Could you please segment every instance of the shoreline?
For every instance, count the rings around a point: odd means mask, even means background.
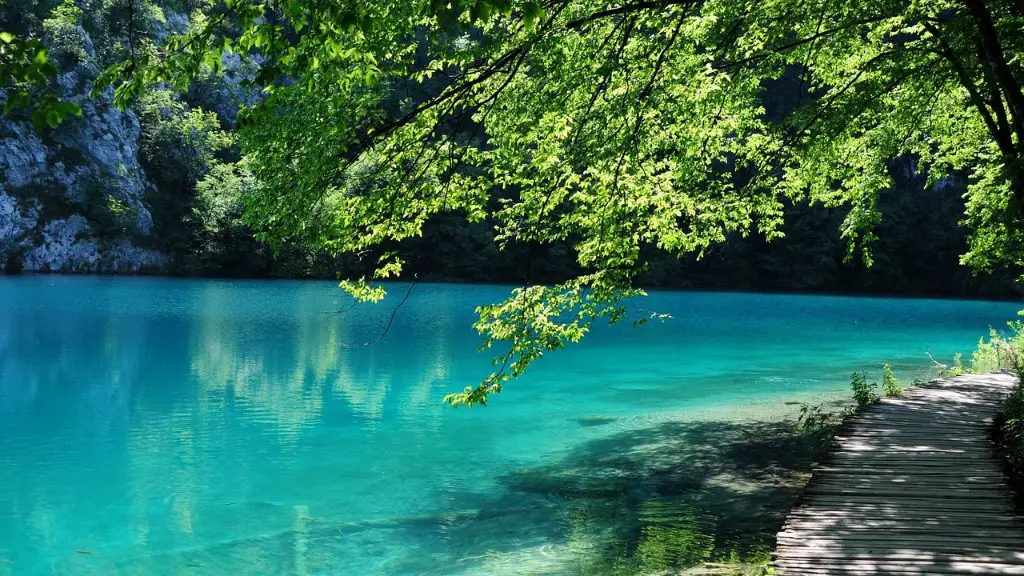
[[[877,291],[867,292],[828,290],[715,289],[662,286],[636,286],[651,295],[660,293],[669,294],[724,294],[845,298],[856,299],[894,299],[1004,303],[1014,303],[1024,305],[1024,291],[1015,297],[1011,296],[975,297],[937,292],[921,292],[917,293]],[[256,281],[339,282],[342,278],[259,275],[196,275],[165,272],[76,272],[20,271],[15,273],[0,272],[0,277],[85,277],[164,278],[169,279],[227,281]],[[516,288],[522,285],[515,283],[429,278],[415,281],[420,284],[460,285]],[[414,281],[407,279],[380,281],[383,285],[403,285]]]

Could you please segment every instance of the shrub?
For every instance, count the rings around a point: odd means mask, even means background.
[[[1018,380],[1017,384],[1003,402],[1001,413],[997,419],[996,440],[999,451],[1007,470],[1008,475],[1017,493],[1018,506],[1024,504],[1024,451],[1024,380]]]
[[[89,55],[86,49],[87,41],[87,36],[81,25],[82,11],[76,4],[74,0],[66,0],[53,9],[49,16],[42,23],[45,41],[49,49],[49,55],[62,68],[70,67],[87,61]]]
[[[196,185],[232,144],[232,136],[222,130],[215,115],[197,108],[190,108],[170,91],[157,89],[145,93],[135,104],[140,119],[139,160],[146,174],[157,188],[146,197],[153,218],[154,237],[167,252],[178,258],[193,252],[197,234],[194,223],[190,218],[193,212]]]
[[[258,251],[258,246],[242,219],[244,211],[243,197],[258,184],[243,160],[236,164],[213,163],[209,173],[197,183],[194,205],[191,217],[195,222],[198,238],[196,254],[203,269],[215,269],[226,262],[234,261]]]
[[[1020,320],[1007,323],[1011,333],[1007,335],[990,328],[988,340],[981,338],[971,358],[971,370],[980,373],[1004,369],[1008,369],[1020,372],[1022,351],[1024,351],[1024,324]]]
[[[796,433],[806,437],[817,444],[823,444],[829,441],[835,433],[842,421],[844,414],[840,412],[828,411],[821,405],[802,404],[796,424]]]
[[[902,384],[894,375],[890,364],[885,364],[883,367],[882,384],[883,391],[886,397],[898,397],[903,393],[904,389]]]
[[[962,364],[962,355],[958,353],[954,355],[952,364],[940,369],[937,374],[940,377],[954,377],[966,374],[971,373],[971,370]]]
[[[877,383],[873,382],[869,384],[867,380],[867,375],[863,372],[856,372],[851,375],[851,388],[853,393],[853,397],[859,409],[865,408],[873,404],[880,399],[876,392],[877,387]]]
[[[169,90],[152,90],[142,96],[136,106],[141,126],[140,143],[140,159],[148,175],[160,187],[179,194],[181,190],[192,188],[207,172],[216,155],[233,144],[233,137],[222,130],[215,114],[198,108],[190,108]]]

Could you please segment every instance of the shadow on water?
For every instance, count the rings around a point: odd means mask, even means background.
[[[818,446],[794,433],[792,422],[758,422],[700,421],[665,423],[649,428],[622,432],[583,444],[562,460],[549,465],[520,470],[501,479],[510,498],[541,497],[551,503],[566,543],[563,559],[574,573],[635,574],[696,565],[707,561],[757,558],[768,553],[789,509],[809,476],[811,463],[822,454]]]

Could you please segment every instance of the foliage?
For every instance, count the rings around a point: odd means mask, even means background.
[[[942,367],[936,374],[940,377],[954,377],[966,374],[971,373],[971,369],[963,365],[962,360],[962,356],[960,353],[956,353],[953,358],[953,361],[951,365]]]
[[[80,25],[82,17],[82,11],[73,0],[65,0],[51,12],[49,17],[42,22],[42,26],[51,57],[61,67],[69,67],[85,62],[89,56],[86,47],[87,37],[85,32]]]
[[[223,131],[215,115],[202,109],[190,108],[168,90],[151,90],[140,99],[137,108],[142,129],[140,140],[140,157],[147,169],[147,174],[158,183],[181,182],[194,184],[206,173],[216,154],[232,145],[233,141],[231,135]]]
[[[999,445],[1001,454],[1018,484],[1024,479],[1024,381],[1017,384],[1003,402],[1001,415],[998,421],[999,425]]]
[[[196,225],[196,256],[198,260],[197,269],[207,271],[218,271],[259,252],[259,248],[253,240],[251,234],[242,217],[244,210],[242,198],[258,186],[244,162],[232,163],[213,162],[209,172],[197,183],[191,218]]]
[[[956,222],[962,217],[967,178],[956,176],[929,187],[914,158],[903,158],[888,167],[895,186],[880,193],[878,207],[882,214],[871,256],[878,265],[866,270],[860,261],[844,262],[845,247],[834,233],[848,214],[848,208],[783,199],[785,220],[779,231],[786,236],[768,243],[757,234],[728,233],[723,243],[710,246],[700,261],[693,254],[680,257],[645,242],[639,258],[648,264],[636,278],[636,285],[708,289],[801,290],[926,293],[953,295],[1008,295],[1008,276],[974,278],[957,261],[967,244]],[[29,37],[39,37],[49,48],[49,59],[63,71],[74,65],[76,78],[88,81],[95,66],[132,58],[132,50],[160,49],[166,32],[180,30],[186,16],[199,8],[198,24],[207,2],[156,0],[113,0],[73,2],[25,0],[0,6],[0,26]],[[523,241],[496,246],[494,228],[501,223],[493,216],[501,207],[500,194],[491,194],[484,219],[469,221],[469,212],[457,209],[436,214],[423,223],[422,234],[380,251],[396,251],[406,263],[405,277],[414,273],[424,279],[520,283],[555,284],[589,272],[578,264],[571,237],[544,245]],[[214,274],[285,275],[336,277],[339,271],[354,278],[372,271],[356,257],[341,257],[291,242],[272,259],[268,249],[252,238],[249,226],[234,226],[220,234],[216,245],[207,246],[210,234],[193,221],[191,181],[158,182],[149,208],[163,233],[150,246],[172,254],[177,272]],[[233,127],[238,103],[258,101],[261,87],[249,85],[259,72],[259,63],[247,54],[232,54],[221,69],[203,63],[180,99],[190,108],[216,112],[223,127]],[[770,119],[781,119],[808,97],[800,76],[790,73],[758,96]],[[388,86],[388,110],[397,110],[399,105],[424,103],[445,81],[437,72],[425,83],[401,81]],[[98,205],[89,210],[104,215],[103,199],[97,196]],[[65,147],[57,156],[74,152]]]
[[[216,252],[218,247],[198,248],[193,244],[203,241],[204,228],[196,229],[196,222],[191,219],[196,184],[217,161],[218,155],[227,150],[233,143],[232,135],[222,130],[215,114],[196,108],[190,108],[169,90],[151,90],[138,101],[136,108],[140,119],[139,160],[149,178],[156,186],[157,192],[148,198],[154,214],[154,232],[164,249],[179,255],[207,251]],[[222,208],[238,199],[229,197],[236,191],[228,191],[225,203],[219,204],[208,194],[206,200],[210,209],[215,205]],[[210,214],[203,226],[218,218],[220,214]]]
[[[96,45],[97,63],[104,67],[118,61],[137,62],[143,52],[158,50],[157,42],[166,27],[167,21],[164,11],[158,3],[151,0],[94,0],[85,4],[87,8],[83,20],[83,26],[93,39]]]
[[[450,394],[444,400],[451,405],[463,405],[485,404],[489,394],[500,392],[505,382],[520,375],[528,365],[548,352],[559,349],[569,343],[578,341],[587,333],[594,319],[603,318],[613,325],[627,317],[626,308],[621,303],[624,299],[645,295],[641,290],[622,288],[609,271],[580,277],[556,287],[530,286],[515,289],[511,298],[503,303],[478,307],[477,312],[480,318],[474,326],[486,339],[480,349],[485,351],[501,341],[509,344],[509,350],[493,361],[497,369],[479,386],[466,388],[463,392]],[[648,319],[640,316],[639,322]],[[655,314],[655,318],[665,317]]]
[[[2,115],[6,116],[17,110],[24,110],[29,114],[32,122],[37,131],[41,131],[46,125],[54,129],[69,116],[79,116],[83,113],[78,105],[58,98],[50,89],[50,83],[57,73],[56,67],[48,60],[46,47],[39,40],[28,38],[19,38],[8,32],[0,31],[0,87],[4,92],[5,101]]]
[[[595,523],[577,512],[573,515],[571,532],[568,537],[570,549],[577,544],[581,552],[576,567],[567,573],[584,575],[597,574],[613,576],[632,576],[675,573],[681,569],[685,574],[691,566],[695,572],[739,576],[761,574],[764,566],[771,560],[771,549],[763,544],[753,544],[742,541],[722,541],[713,520],[709,521],[708,515],[684,500],[671,499],[639,501],[638,514],[641,525],[637,531],[635,544],[627,541],[613,541],[597,546],[592,531]]]
[[[828,443],[842,424],[843,420],[854,413],[854,409],[849,407],[843,410],[830,410],[822,405],[811,405],[805,403],[801,405],[795,428],[797,433],[821,445]],[[851,374],[850,383],[856,410],[862,410],[878,402],[880,398],[877,392],[878,384],[874,382],[869,383],[865,372],[856,372]],[[890,364],[884,364],[882,376],[882,388],[886,397],[896,397],[902,394],[904,388],[899,380],[894,375]],[[919,380],[915,380],[913,386],[924,384]]]
[[[858,409],[863,409],[875,403],[880,399],[876,391],[878,385],[874,382],[868,383],[866,373],[862,372],[856,372],[851,375],[851,389],[853,393],[853,397]]]
[[[801,405],[796,425],[796,432],[819,445],[823,445],[829,442],[839,428],[846,413],[828,410],[822,405],[810,405],[805,403]]]
[[[1006,369],[1020,371],[1022,367],[1022,352],[1024,352],[1024,322],[1018,320],[1007,323],[1010,334],[999,333],[994,329],[990,329],[988,340],[981,338],[971,358],[971,371],[977,373]],[[1024,315],[1023,311],[1018,315]]]
[[[778,239],[788,203],[808,202],[847,209],[839,227],[849,257],[872,262],[882,192],[892,187],[891,161],[911,156],[935,186],[952,172],[970,174],[966,221],[972,229],[964,261],[981,270],[1021,266],[1024,177],[1019,149],[1024,139],[1024,96],[1015,62],[1024,37],[1012,4],[1001,0],[830,3],[771,0],[645,2],[488,0],[447,3],[423,0],[344,4],[330,2],[225,0],[200,9],[186,34],[167,36],[158,50],[142,41],[131,57],[106,71],[97,86],[114,85],[121,105],[142,95],[146,86],[162,83],[184,90],[205,66],[217,70],[226,52],[257,56],[263,64],[255,80],[268,97],[241,113],[241,146],[261,187],[246,199],[246,222],[274,249],[295,238],[330,254],[392,251],[391,245],[416,238],[434,215],[457,212],[473,223],[494,218],[497,245],[570,243],[581,271],[560,286],[519,291],[503,303],[480,309],[487,346],[504,345],[498,360],[518,375],[535,358],[581,336],[595,318],[612,314],[645,269],[644,246],[698,258],[733,235]],[[770,85],[795,76],[801,99],[768,118],[762,98]],[[479,402],[502,386],[492,376],[473,393],[452,395],[453,402]],[[384,257],[368,280],[400,274],[405,262]],[[576,318],[564,324],[552,321],[545,309]],[[596,301],[583,296],[584,289],[610,296]]]
[[[243,208],[241,198],[250,189],[256,185],[250,172],[242,165],[236,164],[216,163],[211,169],[196,185],[196,204],[193,211],[205,231],[212,234],[241,225],[241,215]]]
[[[138,214],[136,206],[127,204],[123,199],[111,194],[104,188],[100,186],[90,186],[87,195],[87,204],[85,212],[90,221],[92,227],[99,238],[112,238],[128,234],[134,229]]]
[[[1010,476],[1018,487],[1024,485],[1024,362],[1022,356],[1024,341],[1024,322],[1019,320],[1008,323],[1011,333],[1008,337],[991,330],[989,341],[980,340],[978,349],[972,358],[972,366],[983,370],[1010,369],[1015,371],[1018,383],[1003,401],[1001,413],[997,421],[998,432],[996,438],[1000,453],[1006,463]],[[1024,317],[1024,310],[1017,314]]]
[[[882,383],[882,387],[885,397],[898,397],[903,393],[904,389],[903,384],[894,376],[891,364],[886,364],[883,366]]]

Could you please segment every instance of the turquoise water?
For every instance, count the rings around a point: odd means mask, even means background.
[[[490,369],[488,356],[475,353],[480,339],[471,328],[474,306],[503,297],[508,287],[419,284],[385,338],[370,347],[404,289],[396,286],[384,304],[352,308],[332,282],[274,282],[77,277],[0,277],[0,574],[560,574],[612,572],[692,561],[771,529],[790,472],[786,458],[793,447],[771,422],[795,400],[833,398],[846,390],[849,372],[892,362],[905,379],[929,375],[927,350],[939,359],[970,350],[988,326],[1004,326],[1020,306],[1010,303],[702,293],[656,293],[643,306],[673,315],[667,323],[599,330],[582,344],[547,357],[483,409],[450,409],[439,402],[445,393],[479,381]]]

